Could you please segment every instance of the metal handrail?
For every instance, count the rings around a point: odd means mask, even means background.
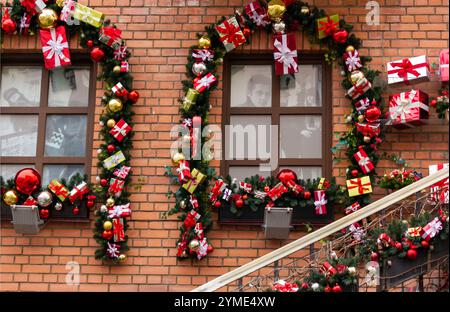
[[[274,262],[283,258],[321,240],[326,237],[376,213],[448,177],[449,175],[449,168],[445,168],[386,196],[370,204],[359,210],[341,218],[323,227],[292,242],[246,264],[220,276],[192,290],[192,292],[212,292],[237,280],[252,273],[257,270],[267,266]]]

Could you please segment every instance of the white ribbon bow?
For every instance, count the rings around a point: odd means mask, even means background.
[[[112,130],[113,134],[114,137],[116,138],[120,135],[124,136],[124,138],[127,134],[128,133],[126,127],[127,129],[128,125],[127,123],[124,123],[120,129],[116,124]]]
[[[256,25],[264,27],[271,23],[267,20],[265,13],[264,15],[258,14],[254,6],[254,4],[253,2],[249,4],[251,11],[252,14],[250,15],[249,16]]]
[[[364,167],[367,173],[368,172],[370,171],[369,165],[371,162],[370,163],[370,158],[368,157],[360,157],[359,161],[358,159],[358,164],[360,167]]]
[[[189,170],[189,167],[186,166],[184,162],[180,162],[179,166],[176,170],[177,173],[179,174],[183,174],[184,169],[185,170]]]
[[[295,51],[290,50],[287,46],[287,35],[282,35],[282,42],[281,42],[276,39],[275,38],[274,46],[278,51],[279,52],[274,52],[274,57],[276,61],[283,64],[283,71],[284,75],[289,73],[289,69],[291,66],[296,73],[298,70],[298,66],[295,60],[294,61],[294,57],[297,57],[297,53],[296,49]]]
[[[197,256],[198,260],[199,260],[205,256],[207,255],[208,244],[205,237],[200,241],[200,245],[198,250],[197,251]]]
[[[48,52],[46,59],[51,60],[54,56],[55,62],[55,67],[57,67],[61,66],[61,60],[67,63],[71,61],[65,56],[63,52],[65,48],[69,48],[67,41],[63,42],[63,38],[61,34],[58,34],[58,37],[56,37],[56,32],[55,28],[51,28],[50,31],[51,39],[47,41],[46,45],[42,49],[44,53]]]
[[[422,238],[426,239],[427,237],[431,238],[435,237],[438,233],[438,232],[442,230],[443,228],[441,221],[437,217],[434,219],[429,223],[425,227],[426,229],[423,235],[422,234]]]
[[[131,212],[130,205],[130,203],[129,203],[125,205],[112,206],[114,207],[110,210],[108,210],[108,216],[110,219],[117,218],[121,217],[123,214],[127,213],[127,214]]]
[[[420,108],[426,111],[429,111],[429,107],[423,103],[419,102],[412,102],[417,92],[416,90],[411,90],[407,99],[405,96],[405,92],[400,93],[400,95],[395,101],[396,103],[396,107],[390,107],[389,109],[393,120],[396,120],[399,116],[402,123],[406,122],[406,116],[410,113],[412,108]]]
[[[119,252],[118,248],[116,244],[112,244],[108,242],[107,252],[110,257],[117,258],[119,254]]]
[[[72,0],[65,0],[64,3],[64,5],[61,11],[60,18],[61,21],[65,21],[66,22],[68,21],[70,16],[74,10],[75,8],[75,2]]]
[[[199,80],[198,81],[196,85],[196,89],[198,90],[204,88],[209,88],[211,84],[215,81],[215,77],[212,75],[208,75],[203,77]]]
[[[350,72],[359,68],[363,65],[361,63],[360,61],[359,54],[356,50],[353,52],[348,52],[348,56],[345,61],[346,66],[347,64],[348,70]]]
[[[213,60],[213,56],[211,52],[209,50],[203,49],[201,50],[197,50],[197,52],[193,52],[192,56],[195,58],[201,59],[203,61],[209,61]]]
[[[255,195],[256,198],[260,199],[264,199],[266,197],[266,193],[261,191],[255,191],[254,195]]]
[[[25,12],[24,15],[21,17],[20,22],[20,33],[22,33],[24,29],[28,28],[30,25],[29,21],[28,20],[27,14]]]
[[[322,191],[319,195],[319,196],[318,200],[314,201],[314,204],[316,208],[316,210],[320,210],[321,211],[323,205],[324,207],[327,203],[327,199],[325,197],[325,193],[323,192]]]

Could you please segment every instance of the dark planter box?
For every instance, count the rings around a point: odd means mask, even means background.
[[[436,263],[438,259],[448,254],[448,240],[437,240],[434,244],[434,249],[433,251],[421,249],[419,250],[417,258],[413,260],[399,258],[396,256],[392,256],[385,260],[381,269],[381,275],[383,278],[382,287],[386,289],[390,288],[417,276],[424,274],[429,270],[429,266],[433,267]],[[391,262],[391,267],[386,263],[390,260]]]
[[[342,288],[343,292],[358,292],[359,290],[359,285],[357,284],[353,284],[349,285],[342,285]]]
[[[264,218],[264,208],[262,207],[256,211],[252,211],[249,207],[243,207],[239,216],[234,214],[227,209],[223,208],[219,209],[219,222],[225,224],[234,224],[257,225],[263,224]],[[334,206],[331,202],[331,204],[327,204],[327,214],[323,215],[316,215],[314,207],[293,207],[292,225],[299,225],[303,224],[307,222],[315,224],[324,224],[332,222],[334,219]]]

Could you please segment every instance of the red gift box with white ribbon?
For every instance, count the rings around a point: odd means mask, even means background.
[[[357,99],[361,96],[362,96],[371,88],[371,84],[368,79],[364,78],[361,78],[348,90],[347,95],[353,99]]]
[[[430,195],[431,193],[430,201],[433,203],[441,203],[448,204],[449,202],[449,178],[447,177],[447,178],[442,180],[437,183],[432,185],[430,188]],[[441,163],[439,164],[435,164],[429,165],[429,173],[430,175],[435,173],[445,168],[449,168],[449,163]]]
[[[45,69],[53,69],[62,66],[66,66],[71,65],[71,61],[70,56],[69,47],[66,35],[66,31],[64,26],[56,26],[58,27],[47,29],[40,29],[40,37],[44,59]]]
[[[362,146],[360,146],[358,152],[354,154],[354,157],[358,163],[358,164],[363,172],[366,174],[367,174],[373,170],[374,168],[374,166],[372,162],[364,150]]]
[[[387,63],[387,72],[388,84],[392,84],[399,83],[403,82],[408,83],[412,81],[414,82],[429,81],[429,67],[428,60],[426,55],[422,55],[420,56],[407,58],[390,62]]]
[[[326,195],[324,190],[316,190],[318,191],[314,191],[314,199],[315,199],[314,203],[315,207],[315,211],[316,215],[323,215],[327,213],[326,205],[327,203]]]
[[[389,96],[389,123],[397,128],[405,128],[420,125],[422,124],[424,119],[428,119],[429,115],[428,96],[425,92],[418,90],[413,90]]]
[[[122,119],[116,123],[116,124],[109,132],[117,141],[121,142],[126,135],[130,132],[132,128]]]
[[[246,5],[245,8],[245,12],[252,22],[259,28],[263,28],[270,24],[270,21],[268,17],[267,12],[260,4],[259,1],[252,1],[252,2]]]
[[[207,74],[201,78],[195,78],[193,83],[194,87],[197,91],[201,93],[205,90],[210,88],[217,80],[215,76],[210,73]]]
[[[273,48],[273,52],[275,63],[275,71],[278,76],[296,73],[299,71],[298,64],[298,57],[296,48],[295,35],[294,33],[289,33],[287,34],[275,34],[274,37]]]
[[[362,67],[362,64],[359,56],[359,52],[355,49],[354,51],[351,51],[344,53],[343,58],[345,65],[349,73],[350,72],[351,72],[358,69]]]

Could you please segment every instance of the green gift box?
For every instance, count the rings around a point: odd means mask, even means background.
[[[73,13],[73,17],[78,20],[98,28],[102,26],[105,15],[104,14],[100,12],[85,6],[77,2]]]
[[[103,162],[103,166],[107,169],[109,170],[113,168],[122,162],[126,160],[126,159],[122,151],[118,151],[118,152],[105,159]]]
[[[61,182],[56,179],[53,179],[48,186],[48,187],[52,193],[54,193],[57,198],[62,202],[69,196],[69,191]]]
[[[331,35],[338,30],[339,30],[339,14],[335,14],[333,15],[327,16],[316,20],[317,24],[317,27],[318,39],[321,39]]]
[[[196,89],[190,88],[189,88],[185,97],[183,100],[183,104],[182,106],[183,110],[188,111],[191,109],[192,105],[194,105],[199,95],[199,93]]]
[[[191,177],[192,177],[189,181],[184,184],[183,183],[183,188],[187,190],[189,193],[193,194],[195,191],[198,185],[203,182],[206,178],[206,175],[205,175],[195,168],[191,171]]]

